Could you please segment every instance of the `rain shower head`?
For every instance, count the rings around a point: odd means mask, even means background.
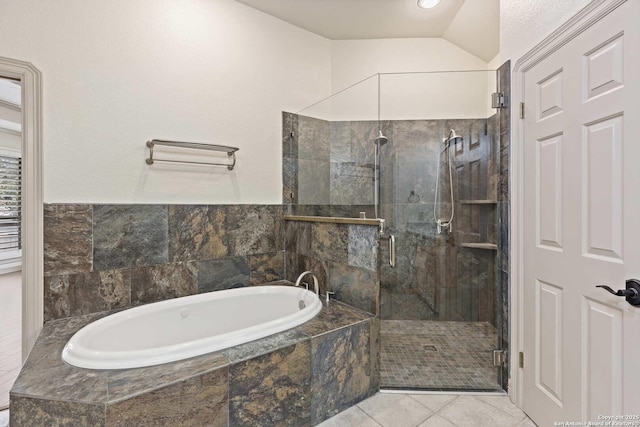
[[[383,134],[381,130],[380,129],[377,137],[376,137],[374,141],[376,144],[383,145],[387,143],[388,142],[388,138],[385,136]]]
[[[463,139],[463,137],[455,132],[455,130],[451,129],[453,130],[450,130],[449,134],[446,139],[446,142],[449,142],[456,139]]]

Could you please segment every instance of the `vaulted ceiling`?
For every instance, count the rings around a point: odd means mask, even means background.
[[[417,0],[236,0],[247,5],[302,28],[332,40],[359,39],[440,37],[445,39],[487,62],[494,58],[499,52],[499,0],[442,0],[439,5],[431,9],[422,9],[417,6]]]

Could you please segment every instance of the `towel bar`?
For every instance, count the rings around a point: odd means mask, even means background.
[[[146,163],[151,166],[155,162],[165,162],[204,165],[225,166],[230,170],[234,169],[236,162],[235,152],[239,150],[237,147],[218,145],[189,142],[188,142],[153,139],[146,142],[146,146],[150,149],[149,158],[146,159]],[[232,163],[199,162],[193,161],[162,159],[153,159],[155,145],[193,149],[222,152],[226,152]]]

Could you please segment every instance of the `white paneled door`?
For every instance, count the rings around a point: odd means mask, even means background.
[[[555,422],[580,421],[608,421],[613,416],[627,416],[631,426],[640,424],[640,394],[640,309],[596,286],[607,285],[615,289],[624,289],[626,279],[640,278],[640,27],[640,0],[629,0],[587,27],[584,31],[524,73],[525,120],[524,124],[523,305],[524,359],[523,408],[538,425],[549,426]]]

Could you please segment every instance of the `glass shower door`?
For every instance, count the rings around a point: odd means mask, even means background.
[[[472,118],[414,118],[404,105],[401,112],[394,110],[400,88],[409,85],[401,74],[382,79],[382,115],[389,138],[380,159],[381,212],[387,223],[387,231],[396,236],[396,268],[383,262],[381,274],[381,384],[383,388],[450,390],[499,390],[501,386],[501,370],[493,365],[493,352],[501,344],[502,298],[497,272],[498,227],[497,206],[499,122],[494,110],[478,108]],[[461,76],[430,75],[422,76],[424,86],[432,87],[443,79],[455,79]],[[436,218],[449,219],[453,211],[451,227],[437,227]],[[451,130],[462,137],[444,142]],[[488,81],[487,72],[479,72],[475,79]],[[417,76],[410,75],[411,85],[417,84]],[[383,245],[382,260],[386,260],[386,245]],[[470,75],[464,75],[465,81],[469,84]],[[402,98],[411,103],[406,93]]]

